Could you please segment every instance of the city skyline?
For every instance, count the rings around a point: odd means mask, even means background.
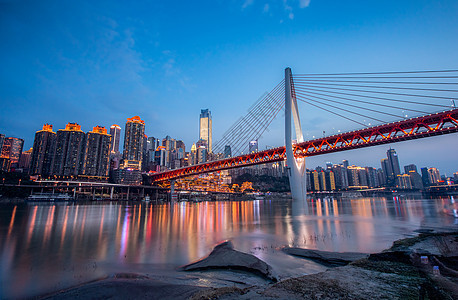
[[[284,67],[291,66],[293,73],[319,73],[443,69],[456,68],[455,53],[458,31],[457,20],[458,4],[454,1],[387,1],[380,3],[325,1],[312,0],[277,3],[269,1],[249,1],[188,3],[183,1],[171,3],[149,3],[141,1],[129,6],[121,2],[96,2],[82,1],[78,4],[48,1],[38,3],[4,2],[0,11],[0,39],[3,43],[0,59],[4,67],[0,72],[0,78],[4,84],[0,88],[0,133],[25,140],[24,149],[32,147],[34,133],[47,122],[61,129],[68,121],[80,124],[85,132],[100,124],[108,128],[134,115],[140,115],[147,125],[145,133],[149,136],[172,136],[182,139],[189,148],[197,139],[198,125],[196,114],[203,108],[211,109],[213,120],[213,139],[216,143],[224,132],[265,92],[282,80]],[[458,159],[454,153],[458,145],[455,134],[426,140],[396,144],[397,150],[405,153],[405,164],[423,162],[451,174],[458,165]],[[299,106],[305,140],[322,135],[323,130],[330,134],[355,128],[326,114],[308,114],[307,105]],[[387,147],[382,146],[364,150],[359,150],[307,160],[309,165],[328,160],[339,161],[345,158],[362,165],[381,156]],[[259,148],[284,145],[282,113],[259,141]]]

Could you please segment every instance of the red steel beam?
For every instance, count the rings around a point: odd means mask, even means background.
[[[386,124],[340,134],[308,141],[294,145],[294,153],[296,157],[307,157],[348,150],[422,138],[458,132],[458,109],[451,110],[423,116]],[[286,159],[285,152],[285,146],[271,149],[254,153],[205,163],[163,172],[151,174],[153,181],[159,181],[175,179],[193,175],[255,165],[281,161]]]

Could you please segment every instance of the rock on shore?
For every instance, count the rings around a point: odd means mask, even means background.
[[[218,269],[233,269],[247,271],[264,277],[276,283],[277,279],[273,272],[272,268],[266,263],[255,256],[235,250],[234,251],[233,245],[229,240],[216,246],[210,254],[205,258],[196,262],[181,267],[180,270],[187,271]]]
[[[286,247],[281,250],[288,254],[305,258],[310,259],[321,264],[332,267],[341,266],[347,265],[352,262],[363,258],[367,258],[369,255],[364,253],[350,252],[331,252],[315,250],[307,249],[292,247]]]

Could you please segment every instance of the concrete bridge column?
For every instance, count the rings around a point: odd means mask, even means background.
[[[285,143],[287,163],[287,169],[293,201],[306,201],[306,188],[305,165],[305,158],[295,158],[293,153],[292,122],[291,117],[293,113],[296,138],[296,143],[300,143],[303,142],[303,136],[299,116],[297,102],[292,93],[292,77],[290,68],[286,68],[285,71]]]

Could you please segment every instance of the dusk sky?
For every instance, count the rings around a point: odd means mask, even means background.
[[[167,135],[184,141],[188,151],[193,142],[197,141],[200,109],[210,108],[213,118],[213,142],[218,141],[222,135],[264,92],[269,91],[283,79],[285,67],[291,67],[293,74],[318,73],[367,72],[458,69],[458,1],[389,0],[383,1],[280,0],[274,1],[248,0],[176,1],[38,1],[0,0],[0,133],[25,139],[24,151],[32,146],[35,132],[45,123],[53,124],[55,132],[70,122],[78,122],[86,132],[98,125],[107,127],[118,123],[123,130],[127,118],[137,115],[146,121],[146,135],[163,138]],[[421,167],[437,167],[449,176],[458,171],[458,134],[393,144],[399,155],[401,166],[414,163]],[[337,163],[347,158],[351,164],[380,167],[380,159],[385,157],[389,145],[375,147],[310,158],[307,164],[310,169],[329,161]],[[336,130],[357,129],[354,125],[325,113],[311,115],[307,106],[300,103],[300,112],[305,138]],[[284,145],[283,116],[281,112],[270,129],[260,141],[260,148]]]

